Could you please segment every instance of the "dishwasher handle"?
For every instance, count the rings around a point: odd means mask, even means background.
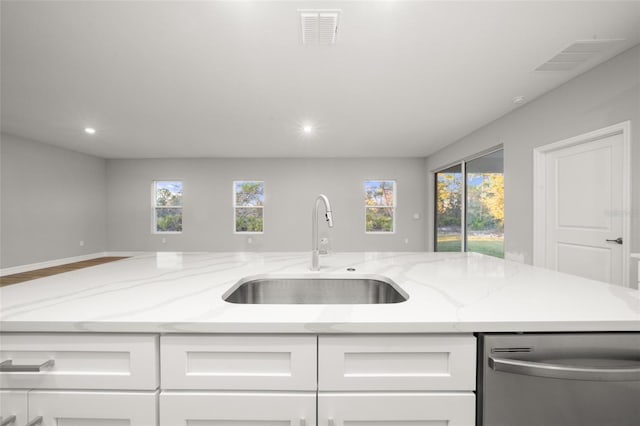
[[[592,381],[640,381],[640,365],[636,367],[618,367],[614,368],[608,367],[584,367],[528,361],[512,359],[488,357],[489,367],[496,371],[508,373],[540,377],[560,379]]]

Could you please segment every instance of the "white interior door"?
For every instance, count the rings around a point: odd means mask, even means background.
[[[544,152],[544,172],[536,179],[543,179],[543,210],[544,218],[542,249],[543,266],[562,272],[619,285],[625,284],[625,258],[623,249],[625,225],[625,192],[626,188],[624,132],[613,134],[609,133],[595,138],[591,135],[585,135],[584,139]]]

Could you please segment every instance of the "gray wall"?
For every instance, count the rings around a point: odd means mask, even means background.
[[[640,47],[635,47],[469,135],[426,159],[179,159],[157,160],[105,160],[2,134],[1,142],[1,213],[0,264],[2,268],[104,251],[173,250],[267,250],[308,250],[310,245],[310,219],[313,200],[318,193],[326,193],[332,201],[336,223],[332,231],[321,225],[322,234],[329,236],[331,249],[339,251],[376,250],[431,250],[433,238],[433,170],[502,143],[505,147],[505,247],[508,255],[521,255],[528,264],[532,262],[532,154],[533,148],[627,120],[632,121],[632,251],[640,252],[640,86]],[[398,185],[397,232],[392,235],[368,235],[364,233],[363,179],[397,179]],[[252,237],[254,243],[248,244],[246,235],[233,234],[232,180],[265,180],[265,234]],[[163,236],[151,234],[151,181],[181,178],[184,182],[184,234]],[[420,219],[413,219],[413,213],[419,213]]]
[[[531,263],[533,254],[533,197],[532,193],[533,181],[533,148],[628,120],[632,127],[632,230],[631,252],[640,252],[640,162],[640,47],[636,47],[581,75],[543,96],[523,106],[467,136],[426,159],[427,179],[427,188],[433,188],[433,170],[499,144],[504,144],[505,188],[505,249],[508,255],[523,256],[526,263]],[[433,233],[433,199],[431,194],[427,201],[427,234],[428,248],[432,249]]]
[[[0,267],[4,268],[106,251],[106,160],[7,135],[3,133],[0,137]],[[80,247],[80,241],[84,241],[84,246]]]
[[[324,223],[320,224],[321,235],[330,237],[330,249],[338,251],[412,251],[425,249],[424,209],[425,203],[425,172],[423,159],[195,159],[107,160],[108,189],[108,248],[112,251],[166,250],[187,251],[288,251],[311,250],[311,213],[315,197],[321,193],[327,194],[332,204],[335,225],[330,231]],[[397,183],[396,233],[387,235],[372,235],[364,233],[364,196],[363,183],[365,179],[395,179]],[[253,242],[248,244],[248,235],[234,234],[233,198],[232,185],[233,180],[265,180],[265,232],[261,235],[251,235]],[[151,186],[153,180],[174,180],[183,180],[183,233],[178,235],[151,234]],[[421,217],[417,220],[413,218],[414,212]]]

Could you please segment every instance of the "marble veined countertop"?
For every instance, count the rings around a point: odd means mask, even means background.
[[[428,332],[443,333],[497,331],[640,331],[640,291],[606,284],[530,266],[471,253],[336,253],[320,257],[321,272],[309,272],[310,252],[289,253],[149,253],[115,262],[0,288],[0,330],[32,332],[133,332],[306,333],[409,333]],[[410,296],[404,303],[380,305],[241,305],[224,302],[222,295],[241,278],[257,274],[313,275],[378,274],[390,278]],[[355,268],[356,272],[347,272],[346,268]]]

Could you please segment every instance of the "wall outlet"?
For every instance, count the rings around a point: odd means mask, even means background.
[[[247,240],[247,244],[251,245],[252,243],[253,245],[253,239],[252,237],[248,237]]]
[[[80,247],[84,247],[85,243],[84,240],[80,240],[82,241],[79,241],[79,245]]]
[[[329,238],[327,237],[321,237],[319,241],[319,253],[322,254],[328,254],[330,249],[329,244]]]
[[[405,238],[404,241],[405,244],[409,244],[409,238]]]
[[[162,244],[166,244],[166,239],[164,236],[161,240]]]

